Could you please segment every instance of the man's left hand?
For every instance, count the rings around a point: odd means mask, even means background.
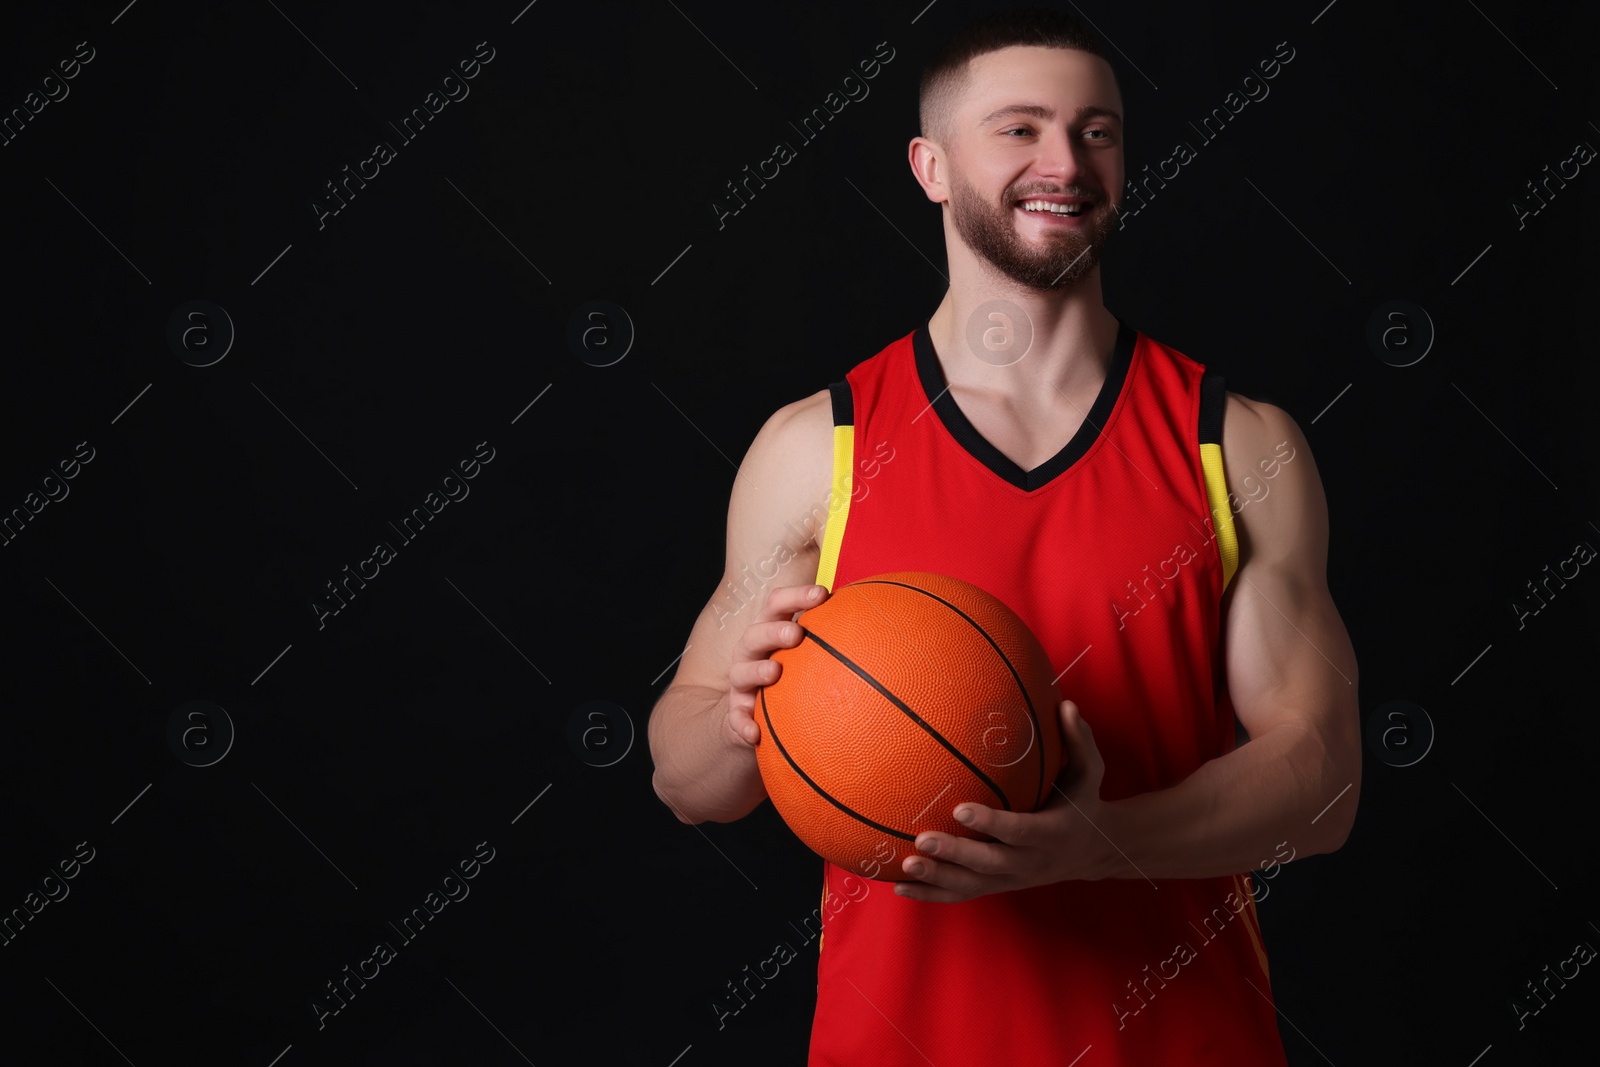
[[[917,836],[919,855],[909,856],[902,863],[903,870],[917,880],[897,883],[894,891],[901,896],[922,901],[957,902],[992,893],[1021,889],[1071,879],[1096,879],[1108,876],[1117,854],[1098,826],[1104,805],[1099,796],[1105,766],[1090,729],[1073,701],[1063,700],[1059,707],[1063,747],[1063,769],[1046,804],[1034,812],[1022,813],[993,808],[974,802],[962,802],[954,811],[959,822],[996,840],[982,841],[930,830]]]

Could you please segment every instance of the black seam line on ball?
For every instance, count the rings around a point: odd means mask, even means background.
[[[1012,810],[1008,799],[995,782],[980,769],[964,754],[904,702],[860,667],[828,643],[808,630],[803,630],[803,638],[810,639],[860,677],[920,726],[962,763],[989,788],[999,800],[999,805],[1006,811]]]
[[[774,743],[785,760],[795,772],[813,791],[850,817],[880,831],[906,841],[914,841],[915,835],[890,828],[872,820],[839,801],[818,785],[798,764],[790,755],[779,739],[771,721],[763,687],[760,693],[763,716],[766,723],[767,735]]]
[[[1042,802],[1044,785],[1045,757],[1039,718],[1026,687],[1014,665],[986,630],[956,605],[932,592],[914,585],[897,581],[872,579],[859,581],[851,584],[888,584],[910,589],[939,601],[966,620],[990,643],[1007,667],[1015,681],[1022,696],[1033,724],[1035,739],[1038,743],[1039,771],[1036,791],[1035,810]]]

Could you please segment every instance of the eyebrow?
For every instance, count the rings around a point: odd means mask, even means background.
[[[1017,115],[1024,115],[1048,121],[1056,117],[1054,109],[1036,104],[1017,103],[1004,106],[991,113],[980,121],[979,126],[987,126],[1006,116]],[[1114,110],[1096,105],[1082,105],[1073,112],[1073,120],[1080,120],[1092,115],[1108,116],[1121,124],[1122,116]]]

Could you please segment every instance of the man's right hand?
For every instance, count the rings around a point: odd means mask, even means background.
[[[777,587],[771,590],[763,607],[735,645],[728,673],[729,689],[726,729],[735,740],[753,748],[760,739],[760,727],[753,716],[758,690],[776,681],[782,672],[782,664],[769,658],[774,650],[798,645],[804,633],[799,623],[792,620],[795,614],[823,603],[829,595],[825,587],[814,584]]]

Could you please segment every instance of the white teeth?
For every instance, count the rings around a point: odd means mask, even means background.
[[[1024,201],[1021,206],[1027,211],[1046,211],[1056,214],[1075,216],[1080,215],[1085,205],[1081,204],[1063,205],[1040,200]]]

